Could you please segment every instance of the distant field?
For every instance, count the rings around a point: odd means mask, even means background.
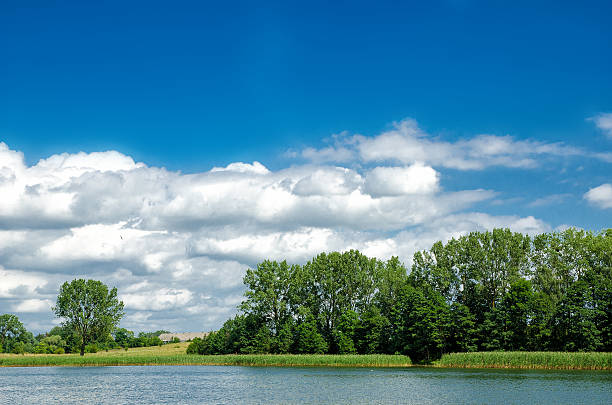
[[[127,350],[113,350],[100,352],[83,356],[76,354],[52,355],[28,354],[23,355],[5,354],[0,354],[0,366],[109,366],[132,365],[230,365],[253,366],[294,366],[367,367],[403,367],[412,365],[408,356],[394,355],[209,355],[189,355],[185,353],[188,343],[164,345],[160,347],[134,348]]]
[[[597,370],[612,370],[612,353],[590,352],[477,352],[459,353],[445,354],[435,365],[441,367],[470,368],[518,368],[541,369],[574,369]]]
[[[95,353],[88,353],[83,356],[76,354],[63,354],[59,355],[43,354],[25,354],[21,355],[11,354],[0,354],[0,366],[89,366],[122,365],[148,365],[163,364],[167,365],[178,364],[192,364],[191,359],[197,357],[194,355],[185,355],[188,342],[181,343],[139,348],[131,348],[126,351],[123,349],[117,349]]]

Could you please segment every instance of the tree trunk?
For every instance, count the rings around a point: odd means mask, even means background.
[[[85,348],[85,344],[83,343],[81,344],[80,355],[83,356],[84,356]]]

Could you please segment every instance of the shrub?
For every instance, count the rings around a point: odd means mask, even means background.
[[[17,342],[13,345],[12,352],[12,353],[17,354],[21,354],[25,353],[25,344],[22,342]]]
[[[85,346],[85,353],[97,353],[98,351],[98,346],[94,343],[93,343]]]
[[[55,354],[64,354],[65,352],[64,348],[60,347],[58,347],[52,352]]]
[[[189,354],[204,354],[205,351],[204,346],[204,342],[199,338],[194,338],[192,342],[188,345],[186,353]]]
[[[48,352],[49,346],[43,343],[38,343],[34,348],[33,352],[37,354],[47,354]]]

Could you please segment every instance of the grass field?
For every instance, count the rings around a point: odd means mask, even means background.
[[[133,365],[229,365],[252,366],[310,366],[347,367],[403,367],[412,365],[408,356],[392,355],[209,355],[189,355],[185,353],[188,343],[164,345],[160,347],[132,348],[127,351],[121,350],[112,350],[81,356],[77,354],[49,355],[25,354],[26,355],[0,354],[0,366],[110,366]]]
[[[474,368],[517,368],[540,369],[573,369],[596,370],[612,370],[612,353],[589,352],[585,353],[579,352],[472,352],[470,353],[458,353],[446,354],[434,364],[439,367]]]

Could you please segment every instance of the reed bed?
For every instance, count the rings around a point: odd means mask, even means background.
[[[456,353],[446,354],[434,364],[439,367],[472,368],[513,368],[536,369],[571,369],[594,370],[612,370],[612,353],[608,352],[470,352],[468,353]]]
[[[36,355],[32,354],[24,355],[0,355],[0,367],[20,366],[24,367],[31,366],[116,366],[139,365],[227,365],[250,366],[303,366],[336,367],[404,367],[412,365],[409,357],[398,355],[246,355],[208,355],[186,354],[183,344],[172,349],[154,348],[129,349],[129,351],[117,350],[92,354],[81,356],[77,354],[51,355]]]
[[[376,354],[370,355],[326,355],[308,354],[300,355],[292,354],[272,355],[264,354],[260,355],[256,354],[249,354],[239,355],[235,354],[233,355],[206,355],[200,356],[203,362],[211,362],[208,364],[240,365],[247,366],[313,366],[342,367],[406,367],[412,364],[409,356]]]

